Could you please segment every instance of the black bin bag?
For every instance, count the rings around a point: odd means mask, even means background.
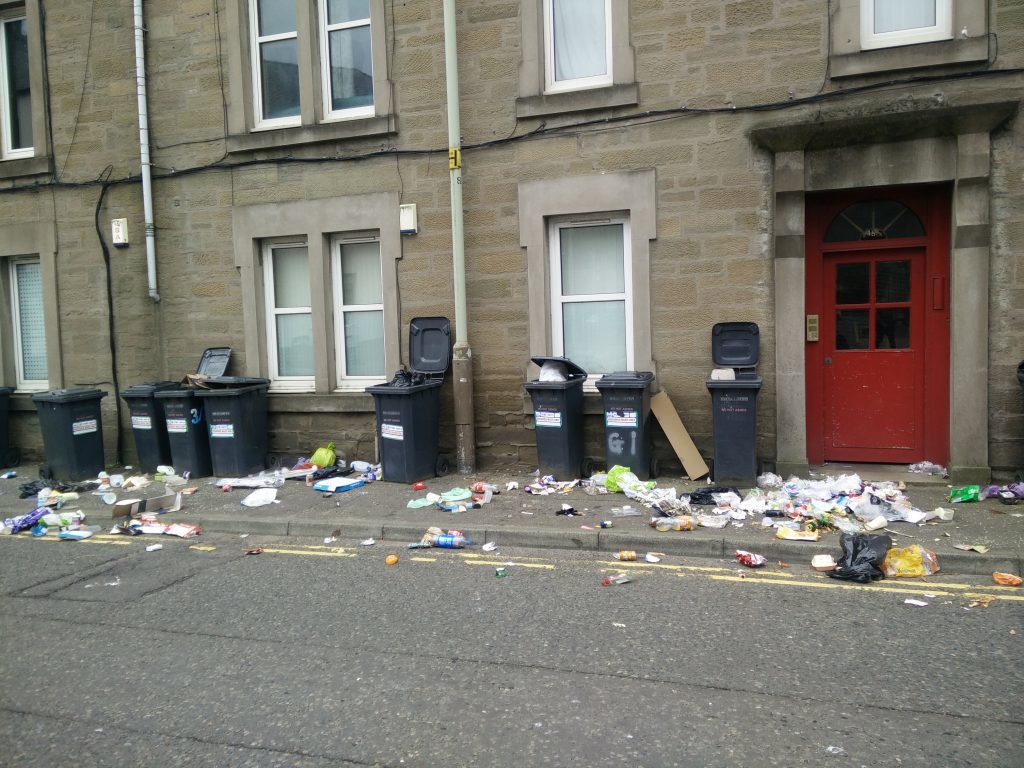
[[[884,534],[851,534],[843,533],[839,539],[843,552],[835,571],[828,572],[829,577],[863,583],[885,577],[880,567],[892,543],[891,536]]]

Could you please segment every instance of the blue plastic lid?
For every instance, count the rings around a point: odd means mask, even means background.
[[[755,322],[724,322],[715,324],[712,329],[712,358],[715,365],[719,367],[747,368],[756,366],[759,360],[759,328]]]
[[[427,375],[439,375],[442,379],[451,362],[451,333],[449,320],[444,317],[418,317],[411,320],[409,328],[409,366],[411,370]]]

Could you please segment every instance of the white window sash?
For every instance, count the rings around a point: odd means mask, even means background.
[[[11,296],[11,310],[13,345],[17,387],[17,391],[37,391],[49,389],[48,379],[26,379],[24,373],[24,365],[22,341],[21,315],[20,310],[21,306],[17,278],[17,265],[22,264],[40,264],[39,259],[10,259],[9,264],[9,277]],[[45,347],[45,334],[43,341]]]
[[[298,39],[298,32],[277,33],[263,36],[259,35],[259,22],[257,0],[249,0],[249,15],[251,72],[253,80],[253,90],[254,130],[261,130],[296,126],[301,125],[301,115],[277,118],[264,118],[263,113],[262,68],[260,50],[261,44],[292,39]]]
[[[632,370],[635,364],[634,345],[632,265],[629,221],[622,218],[607,219],[576,222],[552,221],[549,227],[549,236],[551,300],[550,298],[552,333],[551,346],[553,356],[564,356],[563,308],[566,304],[605,301],[623,301],[625,320],[625,345],[627,369]],[[561,248],[561,230],[573,227],[595,226],[605,224],[622,224],[623,251],[624,291],[614,293],[562,295]],[[597,380],[610,371],[592,372],[588,371],[587,390],[593,389]]]
[[[11,127],[14,115],[9,112],[10,107],[8,54],[6,36],[6,24],[24,21],[26,17],[0,18],[0,125],[0,160],[24,158],[34,156],[34,147],[12,148],[13,139]]]
[[[544,0],[545,89],[545,93],[554,93],[608,86],[613,83],[612,55],[612,40],[613,36],[611,10],[612,0],[605,0],[605,50],[606,74],[560,81],[555,79],[555,43],[553,9],[552,0]]]
[[[375,108],[373,104],[367,106],[340,110],[333,110],[332,105],[332,93],[330,47],[329,41],[331,32],[346,29],[352,29],[360,27],[371,27],[371,21],[370,17],[332,24],[328,24],[327,17],[327,2],[319,2],[321,61],[321,73],[324,117],[329,120],[352,119],[375,115]],[[371,33],[371,52],[373,44]]]
[[[879,33],[875,33],[875,0],[861,0],[861,29],[860,48],[866,50],[916,44],[927,42],[952,39],[952,0],[935,0],[935,14],[936,22],[934,26]]]
[[[272,389],[276,391],[311,391],[315,389],[315,376],[283,376],[279,374],[279,366],[277,338],[277,316],[294,314],[312,316],[312,307],[299,307],[279,308],[275,307],[273,265],[274,251],[295,247],[307,247],[306,242],[273,242],[265,244],[263,249],[264,293],[266,312],[266,326],[268,369]]]
[[[386,382],[387,378],[380,376],[352,376],[346,372],[345,321],[344,316],[346,312],[365,311],[380,311],[384,314],[383,293],[384,286],[383,271],[381,275],[382,303],[368,304],[344,304],[342,267],[341,263],[342,247],[351,244],[371,242],[380,243],[378,238],[347,238],[342,236],[332,238],[331,244],[332,262],[332,289],[335,307],[334,319],[335,352],[337,385],[338,389],[362,389],[369,385]],[[378,249],[380,268],[383,269],[383,259]],[[388,334],[387,324],[385,316],[384,329],[385,338]]]

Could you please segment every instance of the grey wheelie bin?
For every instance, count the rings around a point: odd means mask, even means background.
[[[221,376],[205,379],[203,384],[211,388],[194,391],[205,407],[212,471],[218,477],[241,477],[266,469],[268,452],[267,399],[269,380],[261,378]]]
[[[133,385],[122,392],[121,396],[128,407],[132,429],[138,456],[138,465],[145,472],[155,472],[157,466],[171,464],[171,455],[163,410],[155,397],[156,393],[162,390],[175,389],[179,386],[176,382],[166,381]]]
[[[443,317],[420,317],[411,320],[409,330],[409,365],[412,372],[399,371],[390,383],[368,387],[365,391],[374,396],[378,448],[382,469],[382,479],[391,482],[410,483],[444,474],[448,468],[447,460],[439,454],[439,395],[445,374],[451,362],[450,321]]]
[[[647,371],[627,371],[606,374],[595,384],[602,395],[606,445],[606,463],[609,470],[613,465],[627,466],[641,481],[657,476],[657,465],[651,454],[650,411],[650,391],[655,373]]]
[[[587,377],[587,372],[567,358],[536,356],[530,360],[543,369],[546,364],[562,372],[564,380],[536,380],[523,384],[532,397],[538,463],[541,475],[553,475],[560,481],[587,475],[589,463],[584,457],[583,438],[583,385]]]
[[[717,370],[705,383],[711,395],[714,455],[713,477],[716,484],[731,483],[742,485],[754,485],[757,476],[756,430],[757,397],[763,381],[754,371],[759,359],[759,327],[753,322],[727,322],[715,324],[712,329],[712,358]]]
[[[53,479],[74,481],[94,478],[105,468],[101,408],[101,400],[108,393],[97,389],[60,389],[34,394],[32,398],[37,409],[47,462]]]

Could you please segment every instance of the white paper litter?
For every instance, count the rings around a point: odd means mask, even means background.
[[[263,487],[255,490],[242,500],[241,504],[248,507],[259,507],[278,502],[276,497],[277,491],[277,487]]]
[[[163,548],[163,544],[153,544],[146,547],[146,551],[149,552],[160,550]]]
[[[376,542],[374,538],[368,538],[360,541],[360,546],[373,546]]]
[[[487,552],[491,552],[497,550],[497,544],[494,542],[488,542],[482,545],[482,550]]]

